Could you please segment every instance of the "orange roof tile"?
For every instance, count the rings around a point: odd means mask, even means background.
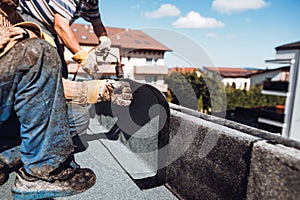
[[[257,71],[253,70],[249,70],[242,68],[238,68],[216,67],[207,67],[205,68],[211,71],[219,72],[222,77],[247,77]]]
[[[170,49],[143,32],[144,31],[136,30],[126,30],[124,31],[111,36],[110,38],[112,39],[112,44],[119,46],[125,49],[134,49],[153,50],[166,51],[170,51]]]
[[[112,41],[112,46],[120,47],[126,49],[134,49],[153,50],[166,51],[170,51],[170,49],[164,45],[154,39],[142,31],[138,30],[129,30],[124,28],[120,28],[106,27],[108,35]],[[95,36],[92,25],[80,24],[73,24],[71,27],[77,39],[81,45],[91,45],[93,46],[98,44],[98,38]]]
[[[72,26],[71,27],[78,41],[81,45],[94,45],[92,46],[99,44],[98,39],[94,33],[94,31],[92,25],[82,24],[72,24]],[[107,32],[109,36],[111,36],[121,32],[123,32],[127,29],[121,28],[117,28],[107,27]]]
[[[174,68],[170,68],[169,71],[170,72],[177,72],[175,71],[180,72],[182,72],[187,73],[185,72],[192,73],[195,71],[202,71],[200,69],[196,68],[181,67],[172,67]]]

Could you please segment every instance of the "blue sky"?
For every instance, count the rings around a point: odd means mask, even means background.
[[[171,0],[168,1],[164,0],[144,1],[138,0],[116,0],[112,1],[104,0],[100,0],[102,20],[106,26],[119,27],[131,29],[157,28],[164,29],[181,34],[196,43],[205,50],[216,66],[221,67],[252,67],[263,68],[267,67],[265,60],[274,58],[276,46],[296,41],[300,41],[300,0]],[[176,64],[168,61],[172,65]]]

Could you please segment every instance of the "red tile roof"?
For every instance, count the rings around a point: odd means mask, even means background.
[[[98,39],[94,33],[93,28],[91,25],[83,24],[72,24],[72,26],[71,27],[78,41],[81,45],[91,45],[93,46],[99,44]],[[115,28],[107,27],[107,31],[109,36],[111,36],[121,32],[123,32],[127,29],[121,28]]]
[[[210,71],[218,72],[223,77],[247,77],[252,74],[256,72],[256,70],[249,70],[242,68],[233,68],[217,67],[204,67]]]
[[[169,71],[170,73],[175,72],[192,73],[195,71],[201,71],[200,69],[196,68],[181,67],[172,67],[174,68],[170,68]]]
[[[166,51],[170,51],[170,49],[164,45],[154,39],[142,31],[138,30],[129,30],[124,28],[120,28],[106,27],[108,34],[112,41],[112,46],[116,46],[125,49],[136,49],[151,50]],[[77,39],[81,45],[89,45],[93,46],[98,44],[98,38],[95,36],[92,25],[80,24],[74,24],[71,26]]]

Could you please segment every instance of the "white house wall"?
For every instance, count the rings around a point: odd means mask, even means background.
[[[292,51],[285,51],[279,52],[277,53],[281,55],[279,56],[284,56],[284,53],[286,53],[287,57],[291,58],[292,62],[290,70],[290,78],[289,87],[290,95],[288,99],[287,98],[285,113],[286,114],[285,121],[287,123],[289,123],[290,129],[289,128],[289,133],[284,133],[285,136],[288,136],[293,139],[300,141],[300,132],[299,134],[300,126],[300,103],[299,105],[300,97],[300,86],[299,88],[300,80],[300,72],[299,68],[300,50],[294,50]],[[290,55],[293,54],[293,56]]]
[[[126,78],[130,78],[135,79],[134,72],[134,66],[142,66],[149,65],[150,68],[151,66],[152,65],[164,65],[164,59],[159,59],[155,62],[150,63],[152,64],[147,64],[146,58],[130,58],[130,59],[126,57],[122,57],[121,59],[122,64],[124,64],[123,71],[124,69],[124,74]]]
[[[157,88],[159,90],[163,92],[167,92],[168,88],[168,86],[169,85],[165,84],[164,79],[164,75],[151,75],[139,74],[135,74],[135,80],[140,81],[138,82],[150,84]],[[155,76],[156,81],[155,82],[152,78],[153,81],[147,81],[148,80],[147,76],[152,76],[153,79]],[[149,79],[151,80],[151,78]]]
[[[275,71],[267,72],[259,74],[252,75],[250,78],[251,82],[250,83],[251,86],[253,86],[257,84],[262,84],[267,78],[271,78],[274,82],[275,81],[274,77],[278,76],[279,75],[281,71],[279,70],[280,71]]]
[[[157,74],[157,67],[167,68],[164,65],[164,59],[159,59],[155,62],[153,59],[151,63],[148,63],[146,59],[147,58],[130,58],[122,57],[122,64],[124,64],[123,71],[124,69],[124,77],[129,78],[142,82],[146,82],[145,74],[139,75],[140,74],[135,74],[135,67],[143,66],[141,67],[146,68],[147,68],[147,75],[150,76],[151,74],[152,71],[154,77],[155,75],[157,80],[156,83],[163,84],[164,84],[164,74],[165,76],[168,72],[168,70],[159,70],[162,71],[162,74]]]
[[[234,82],[236,86],[236,89],[244,89],[249,90],[250,88],[250,78],[223,78],[222,82],[223,82],[225,86],[230,85],[228,86],[232,86]],[[246,87],[245,89],[245,85],[246,83]]]
[[[164,82],[164,75],[167,75],[168,71],[167,67],[165,66],[164,65],[164,59],[160,58],[153,59],[149,62],[150,61],[145,58],[136,58],[132,57],[130,58],[126,57],[122,57],[121,60],[122,65],[123,63],[124,78],[128,78],[139,81],[143,83],[148,83],[154,85],[158,85],[159,89],[165,92],[167,87]],[[72,61],[72,58],[73,54],[67,49],[65,49],[64,55],[66,60]],[[145,70],[148,72],[144,74],[135,74],[135,67],[141,67]],[[86,51],[90,51],[93,47],[94,46],[82,46],[82,49]],[[120,54],[119,48],[116,56],[119,58],[119,52]],[[108,61],[115,61],[113,57]],[[80,74],[84,74],[84,73],[80,68]],[[112,74],[111,70],[108,70],[109,74]],[[112,48],[114,50],[118,48],[113,48]],[[156,80],[154,81],[148,81],[150,80]]]
[[[127,63],[131,63],[131,64],[136,66],[141,65],[148,65],[146,64],[153,65],[164,65],[164,59],[157,59],[156,63],[154,60],[154,58],[151,63],[148,63],[146,59],[147,58],[132,58],[132,56],[129,60],[129,58],[122,57],[122,63],[126,65]]]
[[[280,72],[275,76],[274,77],[273,79],[272,77],[272,81],[289,81],[289,72],[286,71],[282,71]]]

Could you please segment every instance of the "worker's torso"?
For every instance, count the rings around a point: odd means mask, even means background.
[[[98,0],[89,3],[85,3],[84,1],[80,2],[77,0],[20,0],[20,6],[23,10],[29,14],[33,15],[33,16],[51,29],[53,29],[54,25],[54,13],[58,13],[68,20],[69,20],[71,25],[77,18],[81,17],[90,22],[96,21],[100,20],[100,17],[98,5]]]

